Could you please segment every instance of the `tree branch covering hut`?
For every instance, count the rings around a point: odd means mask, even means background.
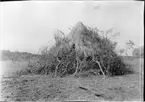
[[[53,46],[49,49],[44,49],[44,50],[39,60],[35,66],[29,69],[32,73],[39,74],[52,74],[55,76],[59,76],[70,75],[70,74],[74,76],[78,74],[79,76],[83,73],[92,73],[96,75],[112,76],[117,75],[121,75],[125,74],[129,72],[127,68],[126,69],[126,65],[122,60],[115,52],[115,48],[117,43],[113,42],[106,37],[103,36],[98,34],[99,30],[95,28],[91,28],[86,26],[81,22],[78,22],[67,36],[61,36],[59,35],[64,35],[62,31],[58,31],[58,35],[54,35],[56,36],[54,37],[56,42],[54,46]]]

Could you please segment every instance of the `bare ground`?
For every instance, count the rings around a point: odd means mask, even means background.
[[[142,62],[141,64],[141,59],[137,59],[129,60],[128,59],[124,61],[129,63],[133,66],[132,68],[135,72],[134,74],[130,74],[122,76],[108,77],[105,78],[101,76],[95,76],[83,77],[75,78],[71,76],[70,76],[63,78],[53,78],[47,75],[24,75],[20,77],[10,78],[12,77],[6,78],[2,78],[1,85],[2,88],[1,93],[1,98],[2,100],[13,101],[22,101],[49,102],[57,102],[74,100],[78,100],[93,101],[91,102],[98,101],[128,101],[142,101],[143,97],[143,81],[142,77],[144,73],[143,72],[143,64]],[[11,63],[13,62],[3,62],[3,64],[2,68],[7,70],[3,70],[3,74],[7,77],[11,75],[10,73],[14,72],[19,69],[24,68],[27,66],[27,62]],[[140,65],[142,64],[142,68]]]

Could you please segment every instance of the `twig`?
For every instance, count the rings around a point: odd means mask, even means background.
[[[78,71],[79,68],[78,63],[79,65],[78,60],[77,58],[76,62],[77,60],[77,64],[75,72],[73,75],[74,77]]]
[[[61,61],[60,61],[57,56],[57,59],[58,63],[59,62],[56,67],[55,70],[55,76],[56,78],[57,74],[58,67]]]
[[[99,62],[99,61],[94,60],[94,56],[92,60],[98,64],[101,71],[104,77],[105,77],[105,73],[104,73],[102,68]]]
[[[67,68],[69,64],[68,62],[67,65],[64,71],[61,76],[62,77],[65,73],[67,70]]]
[[[100,64],[98,61],[94,61],[99,65],[99,67],[101,71],[105,78],[105,73],[104,73]]]
[[[98,97],[100,97],[104,98],[104,94],[98,94],[92,91],[87,88],[80,86],[79,87],[79,88],[88,92]]]
[[[93,55],[93,59],[92,60],[98,64],[101,71],[104,77],[105,77],[105,73],[104,73],[102,68],[99,62],[100,61],[95,60],[94,57],[94,53]],[[101,57],[99,54],[98,55]]]

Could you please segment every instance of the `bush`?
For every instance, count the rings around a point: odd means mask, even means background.
[[[143,46],[139,48],[134,48],[132,54],[134,57],[144,57],[144,47]]]
[[[115,52],[115,50],[117,43],[112,41],[106,37],[101,36],[98,34],[98,30],[91,28],[87,27],[81,23],[78,23],[72,30],[70,34],[67,37],[63,36],[55,35],[55,38],[56,44],[49,49],[47,49],[47,47],[42,50],[41,56],[38,61],[36,66],[30,69],[32,73],[41,74],[46,74],[53,73],[53,75],[57,76],[61,76],[71,74],[75,75],[74,76],[78,73],[83,73],[90,70],[99,70],[98,72],[103,75],[113,76],[116,75],[122,75],[127,73],[130,72],[126,67],[126,65],[122,60]],[[60,35],[63,32],[59,32]]]

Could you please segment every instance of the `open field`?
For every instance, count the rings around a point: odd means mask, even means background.
[[[135,74],[131,74],[120,76],[111,77],[105,78],[101,76],[87,76],[75,78],[71,76],[63,77],[65,78],[53,78],[48,75],[24,75],[20,77],[13,77],[12,79],[12,73],[17,71],[18,70],[28,67],[28,61],[23,61],[15,62],[15,63],[11,61],[1,61],[3,76],[1,84],[2,90],[1,92],[3,101],[5,99],[8,101],[25,101],[46,102],[58,102],[66,100],[83,100],[96,101],[100,100],[111,101],[140,101],[144,98],[142,98],[143,88],[143,81],[142,77],[144,73],[143,72],[143,66],[144,66],[143,62],[144,58],[137,58],[131,59],[125,58],[124,61],[131,64]]]

